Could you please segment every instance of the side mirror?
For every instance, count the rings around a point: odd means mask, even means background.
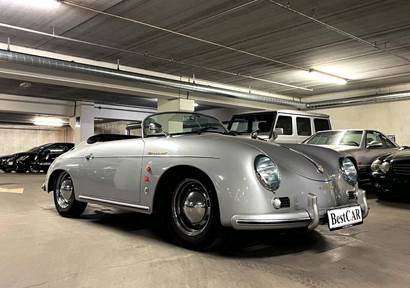
[[[252,139],[257,139],[258,138],[258,134],[259,130],[258,128],[257,130],[253,131],[250,135]]]
[[[272,141],[273,141],[277,139],[279,135],[283,135],[284,133],[283,128],[275,128],[272,132],[271,142]]]
[[[160,124],[156,123],[149,123],[149,127],[148,127],[151,132],[154,133],[160,133],[164,132],[162,130],[162,126]]]
[[[367,145],[367,147],[368,149],[379,148],[383,147],[383,144],[380,142],[374,141],[370,143]]]

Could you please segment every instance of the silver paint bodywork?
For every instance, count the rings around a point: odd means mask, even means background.
[[[360,204],[365,218],[368,212],[368,208],[364,191],[347,183],[340,172],[339,165],[340,154],[330,149],[307,145],[295,144],[288,147],[251,139],[205,132],[200,135],[196,134],[162,137],[153,137],[105,142],[91,144],[83,143],[71,151],[57,158],[48,171],[44,189],[49,192],[53,190],[52,175],[62,170],[67,171],[73,179],[76,199],[80,201],[93,202],[123,207],[147,214],[153,213],[154,197],[158,183],[165,172],[178,166],[194,167],[204,172],[210,178],[216,190],[220,211],[221,225],[240,229],[269,229],[303,227],[315,228],[324,218],[329,208]],[[255,157],[262,154],[267,155],[273,159],[279,167],[281,176],[280,188],[273,193],[264,188],[256,177],[254,166]],[[272,200],[276,197],[290,197],[290,207],[277,209],[273,207]],[[355,194],[355,199],[348,199],[348,191]]]

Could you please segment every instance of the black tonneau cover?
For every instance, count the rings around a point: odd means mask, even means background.
[[[87,143],[89,144],[93,144],[99,142],[104,142],[120,140],[129,139],[140,138],[142,137],[131,135],[113,134],[99,134],[92,136],[87,139]]]

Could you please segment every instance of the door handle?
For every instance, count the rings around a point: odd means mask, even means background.
[[[92,160],[94,158],[93,154],[89,154],[85,156],[85,159],[88,160]]]

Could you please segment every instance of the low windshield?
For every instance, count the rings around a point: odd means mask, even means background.
[[[29,153],[36,153],[43,149],[44,148],[50,145],[51,144],[46,144],[36,147],[33,148],[27,151]]]
[[[305,142],[306,144],[321,145],[340,145],[355,146],[359,147],[362,139],[363,131],[327,131],[325,132],[320,132],[314,135]]]
[[[228,132],[217,119],[209,116],[194,113],[175,112],[165,113],[155,114],[149,117],[144,120],[144,137],[150,136],[173,135],[177,134],[202,133],[208,132],[225,134]]]

